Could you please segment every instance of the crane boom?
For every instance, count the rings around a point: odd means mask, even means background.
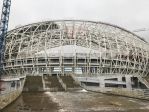
[[[10,12],[11,0],[3,0],[3,4],[1,17],[0,26],[0,71],[4,70],[3,69],[3,65],[5,64],[3,64],[4,60],[4,56],[5,44],[5,36],[7,32],[8,28],[9,16]],[[0,74],[1,76],[1,72]]]
[[[148,31],[149,29],[143,28],[142,29],[138,29],[133,31],[133,32],[137,32]]]

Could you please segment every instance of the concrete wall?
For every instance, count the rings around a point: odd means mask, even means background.
[[[143,90],[139,89],[132,89],[132,90],[124,88],[106,88],[92,87],[86,87],[88,86],[84,87],[85,89],[91,91],[95,92],[99,92],[109,94],[117,95],[131,97],[136,98],[149,100],[149,97],[145,95]]]
[[[14,91],[9,93],[3,94],[0,95],[0,111],[2,109],[12,102],[21,94],[22,90],[16,90]]]

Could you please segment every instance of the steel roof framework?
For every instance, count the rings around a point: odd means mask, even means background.
[[[64,62],[65,58],[69,58],[64,56],[62,50],[59,50],[59,53],[57,57],[53,57],[52,55],[49,55],[47,51],[52,48],[61,47],[61,49],[67,45],[74,45],[75,50],[75,46],[79,46],[84,47],[90,49],[90,53],[86,54],[77,54],[77,52],[73,52],[73,57],[71,57],[73,61],[72,68],[82,67],[84,66],[85,74],[91,74],[92,68],[94,68],[95,74],[114,74],[125,75],[129,74],[145,76],[149,74],[149,44],[132,33],[126,30],[116,26],[109,24],[105,23],[85,21],[75,20],[61,20],[57,21],[49,21],[38,23],[36,23],[20,27],[9,32],[6,41],[5,57],[6,61],[5,64],[6,64],[5,68],[9,75],[11,71],[15,74],[21,74],[20,71],[25,73],[29,72],[32,74],[38,71],[43,72],[43,75],[46,70],[54,69],[52,63],[53,58],[57,58],[60,62],[54,64],[62,69],[67,65]],[[77,65],[78,61],[82,56],[86,61],[84,65]],[[42,66],[38,63],[44,60]],[[43,55],[38,55],[42,50]],[[97,63],[91,64],[93,60]],[[92,52],[95,50],[99,52],[99,53]]]

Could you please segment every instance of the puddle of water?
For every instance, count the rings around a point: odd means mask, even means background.
[[[57,112],[58,109],[59,111],[59,107],[60,108],[58,104],[52,101],[52,98],[48,96],[43,93],[23,93],[18,99],[6,108],[3,110],[1,111],[4,112],[49,112],[50,109],[51,111],[52,112]]]
[[[83,89],[79,91],[77,92],[89,92],[87,90]]]
[[[108,95],[103,94],[99,93],[85,92],[87,91],[81,90],[84,92],[55,92],[35,93],[23,93],[17,100],[2,111],[3,112],[149,112],[149,101],[138,100],[124,97]]]
[[[128,100],[131,102],[137,102],[134,100]]]

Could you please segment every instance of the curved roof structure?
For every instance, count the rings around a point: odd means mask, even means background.
[[[62,68],[65,66],[73,66],[73,68],[80,66],[82,68],[89,69],[85,71],[91,71],[103,73],[134,74],[141,75],[145,75],[149,74],[149,44],[144,40],[140,37],[131,32],[117,26],[101,22],[97,22],[78,20],[58,20],[54,21],[48,21],[30,24],[25,26],[22,26],[13,30],[9,31],[6,40],[6,44],[5,55],[6,65],[12,65],[15,69],[14,64],[22,63],[20,65],[16,65],[19,73],[20,69],[19,66],[23,67],[31,72],[33,70],[41,70],[41,72],[45,72],[45,68],[48,71],[54,69],[49,67],[57,66],[61,66]],[[42,66],[37,64],[42,61]],[[55,60],[58,62],[54,64]],[[67,62],[68,60],[69,64],[63,62]],[[76,64],[80,62],[82,64]]]
[[[35,52],[36,53],[39,52],[44,49],[44,50],[55,47],[67,45],[75,45],[89,48],[98,50],[113,51],[117,51],[122,53],[126,52],[128,53],[131,49],[132,53],[134,50],[140,52],[140,51],[146,53],[148,52],[148,43],[143,40],[138,36],[124,29],[117,26],[105,23],[99,22],[86,21],[76,20],[61,20],[57,21],[49,21],[31,24],[17,28],[11,31],[9,31],[6,42],[6,57],[10,59],[13,58],[20,58],[24,56],[26,57],[29,56],[33,56]]]

